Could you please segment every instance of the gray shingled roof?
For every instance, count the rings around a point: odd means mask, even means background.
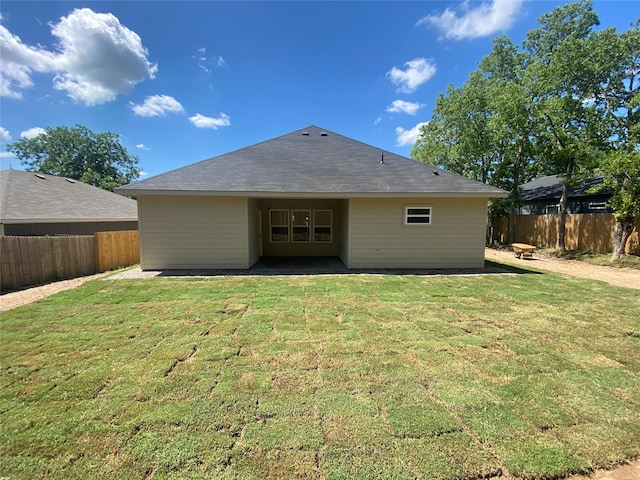
[[[564,180],[554,175],[539,178],[526,183],[521,186],[521,199],[525,201],[560,199]],[[596,193],[589,193],[589,189],[601,184],[604,180],[601,178],[594,178],[583,181],[580,185],[569,188],[569,197],[574,198],[612,195],[611,189],[604,188]]]
[[[396,195],[502,197],[508,195],[504,191],[372,146],[315,126],[311,126],[288,134],[193,164],[116,189],[117,194],[134,195],[176,193],[199,193],[213,195],[308,196],[387,196]],[[383,155],[384,164],[380,163]]]
[[[6,224],[17,223],[85,222],[106,221],[138,221],[136,201],[78,181],[52,175],[48,175],[9,169],[0,171],[0,223]]]

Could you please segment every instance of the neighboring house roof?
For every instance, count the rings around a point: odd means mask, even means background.
[[[8,169],[0,172],[0,223],[5,224],[30,223],[87,222],[122,221],[137,221],[137,205],[136,201],[78,181],[52,175]]]
[[[521,199],[525,202],[560,199],[564,182],[563,178],[553,175],[539,178],[524,184],[521,187]],[[595,193],[588,193],[589,189],[601,184],[603,180],[602,178],[596,178],[583,181],[580,185],[569,188],[569,198],[591,197],[598,196],[606,196],[611,195],[611,191],[605,188]]]
[[[258,195],[295,197],[299,196],[338,197],[348,194],[352,196],[435,196],[502,197],[508,195],[504,191],[372,146],[315,126],[311,126],[294,132],[118,188],[115,192],[127,195],[158,194]]]

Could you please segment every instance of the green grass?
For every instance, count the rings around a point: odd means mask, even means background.
[[[624,268],[640,269],[640,256],[636,255],[623,255],[620,259],[612,260],[610,254],[595,253],[593,252],[581,250],[572,250],[564,252],[556,249],[543,249],[541,252],[551,256],[562,258],[569,260],[575,260],[580,261],[594,265]]]
[[[620,259],[611,260],[612,253],[596,253],[584,250],[570,250],[564,251],[554,248],[536,248],[536,255],[559,258],[578,261],[594,265],[621,268],[640,269],[640,256],[632,254],[623,255]],[[512,252],[512,248],[506,244],[496,244],[493,248]]]
[[[615,465],[640,456],[640,298],[637,291],[550,274],[531,273],[515,275],[457,276],[360,275],[293,277],[219,277],[204,279],[97,280],[3,314],[0,320],[2,363],[0,373],[0,477],[15,479],[56,478],[187,478],[254,479],[308,478],[327,479],[475,479],[508,474],[518,478],[548,479]]]

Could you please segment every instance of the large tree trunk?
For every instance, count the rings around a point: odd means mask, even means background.
[[[558,235],[557,248],[562,251],[566,251],[565,239],[566,227],[566,219],[568,199],[569,187],[567,180],[565,179],[560,200],[559,207],[558,230]]]
[[[508,235],[508,242],[511,243],[515,241],[515,226],[517,211],[521,203],[520,196],[520,168],[523,152],[523,145],[524,139],[521,139],[518,147],[518,151],[514,162],[512,174],[513,174],[513,187],[511,192],[512,200],[509,212]]]
[[[507,239],[507,243],[510,244],[514,242],[515,232],[516,209],[515,205],[512,204],[509,209],[508,226]]]
[[[615,220],[613,240],[613,246],[612,261],[621,258],[625,253],[625,249],[626,243],[634,228],[635,223],[635,219],[620,219],[616,218]]]
[[[574,168],[574,159],[570,158],[568,161],[566,167],[562,192],[559,205],[558,234],[557,248],[565,253],[566,250],[565,240],[566,226],[566,218],[570,184],[573,178]]]

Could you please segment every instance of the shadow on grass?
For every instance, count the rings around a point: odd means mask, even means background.
[[[354,275],[367,274],[390,275],[439,276],[515,274],[541,274],[539,272],[487,260],[483,268],[436,268],[432,269],[416,268],[384,268],[348,269],[338,257],[265,257],[247,270],[239,269],[197,269],[159,270],[156,276],[161,277],[202,277],[225,276],[263,276],[286,275]]]
[[[514,265],[506,264],[501,263],[488,260],[485,260],[485,269],[489,268],[498,270],[502,270],[502,273],[525,274],[543,274],[545,273],[536,270],[532,270],[519,267]],[[535,260],[527,260],[527,262],[535,262]],[[532,264],[531,267],[535,269],[535,264]]]

